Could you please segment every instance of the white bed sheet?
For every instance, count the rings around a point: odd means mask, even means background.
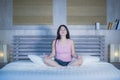
[[[84,65],[78,66],[80,67],[75,67],[71,66],[60,68],[61,67],[56,67],[42,66],[35,64],[29,61],[16,61],[18,62],[14,62],[10,63],[0,70],[0,80],[120,80],[120,70],[119,70],[112,65],[112,64],[104,62],[98,62]]]

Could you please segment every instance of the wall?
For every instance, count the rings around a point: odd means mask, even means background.
[[[13,13],[12,10],[13,12],[12,7],[12,0],[0,0],[0,28],[3,27],[12,27],[12,17]]]
[[[107,0],[107,23],[112,22],[110,21],[115,21],[116,19],[120,19],[120,9],[119,11],[120,7],[120,0]]]
[[[13,16],[13,0],[0,0],[0,29],[4,29],[2,28],[7,29],[5,28],[10,29],[12,28],[13,30],[14,28],[17,29],[14,27],[13,26],[13,18],[12,20]],[[55,27],[59,25],[60,24],[67,24],[66,21],[66,6],[65,8],[66,4],[66,0],[53,0],[53,16],[54,14],[53,19],[53,25],[51,26]],[[113,21],[118,18],[119,20],[120,18],[120,9],[119,11],[120,3],[119,5],[120,1],[120,0],[107,0],[107,24],[111,21]],[[82,29],[90,29],[91,27],[91,25],[83,25],[85,26],[79,25]],[[106,25],[102,25],[102,29],[108,29],[105,27],[107,27]],[[62,14],[59,12],[63,12]],[[93,27],[95,26],[93,25],[92,25]],[[75,24],[74,26],[76,26]],[[34,29],[36,29],[35,27]],[[62,5],[64,6],[61,6]]]

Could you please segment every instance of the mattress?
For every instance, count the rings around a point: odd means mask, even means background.
[[[17,62],[12,62],[8,64],[0,70],[0,80],[120,80],[120,70],[119,70],[112,65],[112,64],[105,62],[96,62],[88,64],[86,64],[79,66],[75,66],[59,67],[51,67],[46,65],[42,65],[34,64],[33,62],[29,61],[15,61]]]

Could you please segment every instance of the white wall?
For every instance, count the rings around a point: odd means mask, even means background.
[[[12,6],[12,0],[0,0],[0,28],[3,27],[12,27],[12,17],[13,13]]]
[[[13,15],[13,0],[0,0],[0,29],[16,29],[16,27],[13,27],[13,19],[12,21]],[[53,0],[53,25],[51,26],[58,27],[59,24],[67,24],[66,21],[67,20],[66,17],[66,0]],[[114,21],[116,19],[120,19],[120,12],[119,7],[120,9],[120,0],[107,0],[107,7],[106,5],[107,11],[107,15],[106,13],[107,17],[107,23],[111,22],[109,21]],[[93,28],[88,26],[93,26],[94,28],[94,25],[83,25],[85,26],[78,25],[83,29],[88,29]],[[101,28],[103,29],[107,29],[106,27],[108,26],[103,25],[101,26],[106,26],[104,27]],[[38,28],[38,24],[37,26],[35,25],[33,25],[37,27],[35,28],[34,26],[34,29],[37,29]],[[40,24],[39,26],[41,26]]]
[[[115,21],[116,19],[120,19],[120,0],[107,0],[107,23],[112,22],[110,21]]]

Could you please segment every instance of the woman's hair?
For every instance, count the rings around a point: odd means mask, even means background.
[[[56,40],[59,39],[61,39],[60,32],[61,27],[64,27],[65,28],[67,32],[66,37],[68,39],[70,39],[70,36],[69,31],[66,25],[60,25],[57,31],[57,36]]]

